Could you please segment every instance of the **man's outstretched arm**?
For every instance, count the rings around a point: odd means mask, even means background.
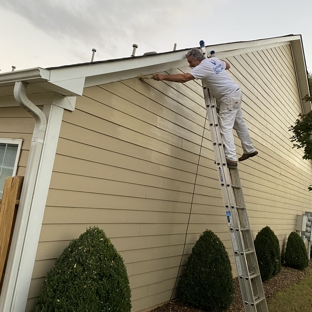
[[[226,65],[225,69],[228,70],[230,67],[230,65],[227,61],[223,60],[222,60]]]
[[[170,75],[154,74],[152,77],[152,79],[159,81],[165,80],[168,81],[178,82],[183,83],[194,79],[194,78],[190,73],[187,73],[183,74],[176,74]]]

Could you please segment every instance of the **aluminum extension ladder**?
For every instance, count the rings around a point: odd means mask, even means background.
[[[226,216],[228,224],[234,253],[241,293],[244,304],[244,308],[246,312],[254,311],[259,312],[267,312],[268,310],[257,259],[245,204],[238,169],[236,168],[232,169],[227,167],[218,119],[216,106],[216,102],[214,98],[207,87],[203,85],[204,95],[213,146],[219,178],[221,186],[222,196],[226,211]]]

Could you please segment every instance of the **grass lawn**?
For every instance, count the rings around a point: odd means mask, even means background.
[[[267,302],[268,306],[268,310],[271,312],[294,312],[298,311],[303,312],[312,312],[312,276],[308,276],[303,279],[297,283],[291,286],[285,290],[277,293]]]

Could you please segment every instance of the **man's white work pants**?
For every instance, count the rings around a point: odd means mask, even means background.
[[[235,129],[238,136],[241,142],[242,147],[244,153],[251,153],[255,151],[255,149],[253,145],[250,137],[249,132],[244,120],[242,110],[241,111],[242,94],[239,89],[227,96],[222,97],[217,103],[219,108],[219,120],[222,137],[224,148],[226,158],[230,160],[237,161],[236,151],[232,129]]]

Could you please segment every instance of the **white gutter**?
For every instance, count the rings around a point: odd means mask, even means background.
[[[25,291],[21,293],[16,287],[19,283],[20,276],[26,273],[21,266],[28,259],[23,259],[24,255],[27,254],[27,248],[32,244],[37,248],[36,241],[31,242],[32,235],[29,233],[32,231],[31,224],[33,221],[31,206],[32,208],[34,194],[42,151],[47,124],[46,118],[43,112],[26,97],[26,84],[23,82],[16,82],[14,88],[14,96],[17,102],[35,118],[35,125],[25,174],[17,217],[11,245],[13,247],[9,257],[4,280],[3,289],[1,294],[0,311],[13,312],[24,311],[22,306],[26,303],[31,279],[24,281],[22,287]]]
[[[9,84],[13,82],[25,81],[30,82],[34,82],[49,81],[50,77],[50,71],[40,68],[33,68],[29,69],[23,70],[18,70],[9,72],[1,73],[0,76],[0,83],[1,85],[5,84]]]

